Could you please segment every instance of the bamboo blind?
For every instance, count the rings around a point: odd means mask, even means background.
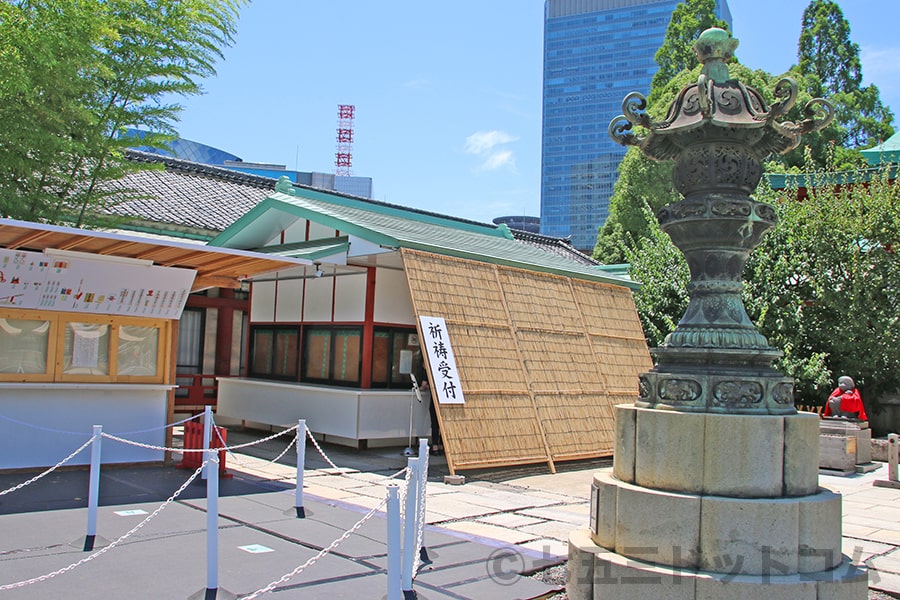
[[[555,471],[554,461],[607,456],[613,452],[614,406],[636,400],[638,374],[653,368],[630,291],[622,287],[403,249],[402,254],[416,316],[439,316],[445,319],[466,401],[465,405],[437,404],[437,410],[450,470],[544,462]]]

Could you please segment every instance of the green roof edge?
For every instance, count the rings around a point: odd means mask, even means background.
[[[493,256],[425,243],[403,241],[342,219],[294,204],[291,199],[299,197],[315,201],[330,203],[333,196],[326,194],[299,190],[305,193],[289,194],[276,191],[239,219],[222,234],[211,241],[210,245],[221,246],[243,230],[245,226],[270,209],[288,213],[299,218],[314,220],[318,223],[355,236],[374,244],[398,248],[402,247],[488,263],[594,281],[635,289],[641,288],[639,283],[600,273],[594,274],[589,272],[536,264],[530,262]],[[466,224],[449,219],[427,219],[430,224],[464,230],[485,235],[508,239],[501,231],[486,227],[465,227]],[[355,204],[341,204],[346,207],[371,211],[372,205],[365,203]],[[384,214],[401,218],[410,218],[409,213],[396,209]]]

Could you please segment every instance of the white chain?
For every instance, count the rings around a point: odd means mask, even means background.
[[[73,458],[88,446],[94,442],[97,436],[94,435],[80,447],[54,466],[30,479],[13,487],[3,491],[0,491],[0,496],[19,490],[37,481],[55,470]]]
[[[386,479],[390,480],[396,478],[402,474],[405,474],[407,470],[407,467],[404,467],[392,475],[386,477]]]
[[[379,483],[377,482],[356,477],[348,473],[343,472],[342,468],[336,465],[326,454],[312,434],[311,430],[307,427],[306,431],[308,437],[324,460],[334,469],[338,472],[335,474],[345,478],[371,485]],[[395,473],[386,477],[387,481],[393,479],[408,471],[406,466]]]
[[[129,445],[152,450],[175,452],[204,452],[204,449],[195,449],[175,448],[162,446],[158,446],[134,441],[123,438],[104,432],[102,436],[111,440]]]
[[[146,433],[158,431],[170,428],[174,428],[193,420],[202,417],[203,413],[198,414],[173,423],[158,427],[148,429],[123,432],[118,432],[119,435],[132,435],[142,433]]]
[[[333,468],[340,471],[340,467],[337,466],[325,453],[312,434],[311,430],[307,426],[306,431],[307,437],[311,440],[315,447],[326,462]]]
[[[217,452],[212,457],[204,461],[190,477],[157,509],[137,525],[112,543],[87,557],[56,571],[34,578],[0,586],[0,591],[23,587],[52,578],[76,568],[96,558],[120,544],[156,517],[183,492],[211,461],[218,463]],[[269,592],[298,574],[329,553],[375,515],[387,503],[384,499],[349,530],[305,563],[267,586],[244,598],[250,600]],[[225,446],[214,450],[227,451],[234,456],[232,450],[255,445],[274,439],[296,429],[294,438],[281,454],[270,462],[276,462],[285,455],[295,442],[299,443],[299,426],[294,426],[271,436],[248,443],[229,447]],[[416,509],[419,519],[413,573],[417,572],[420,565],[420,550],[424,533],[425,501],[425,490],[422,489]],[[52,472],[73,458],[96,440],[96,434],[80,447],[54,466],[29,480],[0,493],[1,496],[27,486]],[[182,452],[209,452],[205,449],[170,448],[137,442],[102,432],[99,436],[130,445],[155,450]],[[386,479],[391,480],[404,473],[406,485],[401,490],[401,507],[405,508],[405,498],[413,472],[405,467]],[[355,479],[344,473],[340,473],[340,469],[324,452],[307,427],[306,432],[321,455],[340,475]],[[427,454],[422,467],[427,478],[428,459]],[[221,434],[215,429],[220,441],[224,444]],[[370,485],[371,481],[358,479]]]
[[[197,477],[210,461],[209,458],[188,478],[182,486],[159,507],[152,513],[137,525],[119,538],[100,550],[76,562],[58,570],[38,577],[10,584],[0,586],[0,591],[24,587],[31,584],[47,580],[76,568],[88,562],[110,550],[129,537],[149,522],[159,514],[181,494],[193,480]]]
[[[273,459],[266,461],[266,464],[271,464],[275,463],[283,457],[288,451],[298,440],[299,433],[296,433],[293,439],[279,455]],[[247,468],[254,468],[255,466],[243,461],[244,460],[239,459],[237,454],[228,449],[229,456],[231,457],[231,460],[239,466]],[[221,443],[225,445],[225,441],[222,437],[217,427],[215,431]]]
[[[172,448],[163,446],[159,446],[133,441],[106,433],[102,433],[102,436],[118,442],[146,449],[173,452],[207,452],[202,448],[197,449],[183,448]],[[215,449],[221,451],[230,451],[263,443],[281,436],[299,427],[297,425],[280,432],[255,441],[233,446],[229,446]]]
[[[405,519],[406,515],[406,498],[410,483],[412,475],[412,471],[407,467],[405,475],[404,480],[405,485],[401,487],[399,495],[400,497],[401,517]]]
[[[351,535],[357,531],[383,507],[384,507],[388,499],[384,498],[379,505],[372,509],[348,531],[334,541],[327,547],[323,549],[316,555],[311,558],[305,563],[292,571],[282,576],[279,580],[275,581],[245,597],[241,600],[252,600],[265,593],[271,592],[279,585],[286,582],[310,566],[329,553]]]
[[[264,438],[242,444],[220,448],[219,450],[231,451],[260,444],[282,436],[290,432],[298,429],[299,425],[294,425],[294,426]]]

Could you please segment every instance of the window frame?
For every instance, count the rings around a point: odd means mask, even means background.
[[[399,372],[399,356],[394,357],[395,340],[400,336],[407,336],[407,342],[403,345],[403,349],[416,348],[420,349],[418,364],[413,359],[412,371],[417,377],[420,383],[425,375],[425,364],[421,352],[421,339],[418,345],[412,345],[408,343],[411,335],[418,337],[417,329],[413,326],[376,326],[373,333],[373,346],[371,370],[371,388],[376,389],[407,389],[411,387],[412,383],[408,376],[398,381],[393,380],[395,361]],[[377,358],[375,348],[375,340],[378,335],[388,333],[387,381],[376,381],[376,375],[375,362]]]
[[[247,376],[252,378],[277,380],[282,381],[299,381],[300,367],[302,351],[302,340],[301,329],[299,325],[283,324],[250,324],[248,336],[248,359],[246,363]],[[292,334],[296,344],[296,357],[294,363],[294,375],[277,374],[273,371],[275,351],[280,334]],[[262,332],[266,332],[270,334],[268,354],[270,359],[270,365],[267,372],[255,371],[257,352],[256,335]]]
[[[166,319],[150,319],[72,312],[61,312],[18,309],[0,309],[0,318],[46,321],[50,323],[47,346],[46,369],[45,373],[0,373],[0,382],[70,382],[93,383],[153,383],[164,384],[169,373],[167,361],[167,351],[171,344],[172,329],[171,322]],[[82,323],[107,325],[109,340],[107,351],[107,360],[108,370],[107,374],[64,373],[65,351],[65,332],[70,323]],[[152,375],[119,375],[118,370],[118,358],[120,329],[124,326],[133,326],[154,328],[158,330],[156,354],[156,373]]]
[[[30,310],[16,309],[6,309],[0,312],[0,318],[31,321],[42,321],[50,323],[47,335],[47,341],[46,356],[44,357],[45,369],[44,373],[0,373],[0,381],[7,382],[48,382],[54,380],[56,367],[57,345],[56,341],[59,324],[57,319],[51,318],[46,313],[40,314]]]
[[[365,343],[362,325],[346,325],[317,324],[313,325],[304,325],[302,329],[301,350],[300,382],[325,385],[337,387],[344,387],[357,388],[361,387],[363,378],[363,358]],[[353,332],[358,342],[358,356],[356,366],[357,378],[352,381],[348,380],[336,379],[335,372],[335,367],[338,357],[336,350],[336,342],[339,332]],[[309,344],[309,337],[314,334],[328,331],[329,336],[328,345],[328,373],[326,378],[310,377],[306,375],[309,364],[309,353],[314,344]]]
[[[178,342],[175,349],[175,368],[177,373],[188,374],[202,374],[204,367],[207,309],[200,307],[185,307],[179,320],[179,331]],[[199,335],[198,352],[195,357],[197,361],[196,365],[191,364],[179,363],[178,359],[182,345],[182,340],[187,338],[183,335],[184,329],[181,325],[181,321],[187,313],[198,315],[200,323],[199,326]]]

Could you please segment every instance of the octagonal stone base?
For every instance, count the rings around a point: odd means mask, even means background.
[[[864,600],[867,596],[867,570],[853,565],[841,552],[841,496],[818,487],[819,420],[815,414],[745,415],[682,412],[621,405],[616,407],[616,449],[613,468],[595,473],[591,488],[590,530],[571,533],[568,590],[571,600],[601,600],[658,598],[704,600]]]
[[[592,490],[591,536],[593,543],[625,557],[658,565],[733,574],[760,575],[766,573],[788,575],[828,570],[837,566],[841,559],[841,497],[821,487],[815,494],[801,497],[767,498],[740,498],[668,492],[638,486],[618,481],[607,471],[595,473]]]
[[[593,543],[587,531],[576,531],[569,536],[569,557],[566,589],[569,600],[644,600],[648,599],[685,600],[865,600],[868,596],[868,574],[865,567],[852,564],[849,558],[844,555],[835,568],[811,573],[786,575],[776,572],[758,575],[744,575],[665,566],[619,555]]]
[[[621,481],[655,489],[698,494],[752,498],[779,498],[785,496],[802,496],[816,493],[818,485],[819,416],[809,413],[786,415],[732,415],[705,413],[684,413],[675,411],[641,408],[631,405],[617,405],[616,410],[616,451],[614,455],[614,475]]]

